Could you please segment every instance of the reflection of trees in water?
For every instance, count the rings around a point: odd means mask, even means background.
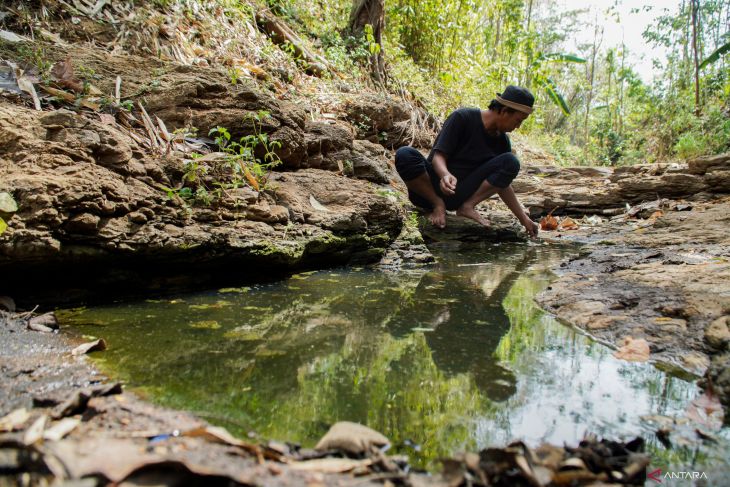
[[[501,338],[510,328],[510,321],[503,307],[502,302],[519,275],[536,260],[535,250],[527,247],[510,247],[508,251],[498,247],[487,257],[491,260],[484,266],[453,267],[453,262],[423,276],[417,288],[413,306],[404,309],[390,322],[391,330],[397,334],[407,333],[414,327],[427,328],[426,337],[434,363],[448,376],[467,374],[472,377],[474,383],[490,400],[503,401],[515,392],[516,379],[513,373],[500,365],[494,354]]]
[[[474,445],[471,418],[493,416],[498,407],[490,401],[506,399],[514,392],[515,376],[498,364],[493,351],[510,325],[501,303],[518,274],[536,260],[530,248],[494,248],[488,266],[458,267],[465,259],[456,252],[444,255],[441,266],[396,274],[369,272],[319,272],[241,295],[225,295],[232,305],[191,313],[190,322],[206,319],[217,320],[222,328],[213,330],[189,330],[186,323],[168,327],[176,333],[185,332],[187,347],[156,352],[145,343],[138,347],[140,355],[155,356],[153,369],[147,360],[138,360],[135,375],[161,389],[166,404],[205,412],[234,421],[226,425],[241,435],[254,428],[267,436],[311,443],[335,420],[350,420],[365,423],[388,434],[396,444],[407,439],[421,444],[425,461]],[[433,330],[423,333],[411,332],[416,326]],[[162,316],[162,310],[149,313]]]

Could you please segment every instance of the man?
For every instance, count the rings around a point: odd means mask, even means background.
[[[511,185],[512,180],[518,175],[520,162],[511,151],[511,144],[506,134],[518,128],[533,110],[534,97],[527,89],[510,85],[489,104],[488,110],[473,108],[461,108],[452,113],[445,122],[427,159],[412,147],[402,147],[396,152],[395,161],[397,171],[408,187],[410,200],[417,206],[430,210],[429,219],[433,225],[443,229],[446,224],[446,210],[456,210],[457,215],[472,219],[485,226],[490,223],[475,210],[477,204],[497,193],[525,228],[530,237],[537,237],[538,225],[530,219],[521,206]]]

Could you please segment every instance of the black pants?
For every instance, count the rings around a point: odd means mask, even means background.
[[[395,153],[395,163],[397,171],[403,180],[407,182],[427,172],[436,193],[444,200],[447,210],[456,210],[470,197],[475,193],[484,180],[488,181],[493,186],[500,188],[507,188],[517,175],[521,164],[514,154],[510,152],[499,155],[489,160],[468,173],[462,174],[453,174],[458,179],[455,194],[450,196],[443,196],[439,186],[439,178],[436,174],[430,162],[426,160],[420,152],[411,147],[402,147]],[[425,198],[409,190],[409,199],[414,205],[427,209],[432,209],[432,204]]]

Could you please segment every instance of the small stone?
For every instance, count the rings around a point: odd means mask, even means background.
[[[66,223],[66,230],[73,233],[79,233],[84,234],[93,233],[98,228],[100,221],[100,217],[90,213],[81,213],[70,218]]]
[[[705,340],[710,347],[716,350],[721,351],[727,350],[730,343],[730,330],[728,326],[728,321],[730,320],[730,316],[723,316],[710,323],[705,330],[704,336]]]

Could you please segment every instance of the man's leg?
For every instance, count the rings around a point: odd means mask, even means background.
[[[511,183],[518,173],[520,168],[518,159],[511,153],[505,153],[496,157],[479,167],[467,176],[461,179],[457,185],[456,195],[447,200],[447,208],[455,207],[458,215],[472,219],[485,226],[489,225],[488,221],[476,211],[476,205],[490,197],[505,190]]]
[[[435,190],[427,169],[425,158],[415,149],[411,147],[402,147],[396,152],[395,159],[396,169],[408,188],[411,201],[415,204],[430,211],[428,218],[433,225],[439,228],[444,228],[446,223],[446,209],[444,201]]]
[[[491,185],[488,181],[484,180],[478,188],[476,192],[474,193],[456,209],[457,215],[475,220],[478,223],[486,227],[489,226],[489,221],[476,211],[476,205],[492,196],[500,191],[500,189]]]

